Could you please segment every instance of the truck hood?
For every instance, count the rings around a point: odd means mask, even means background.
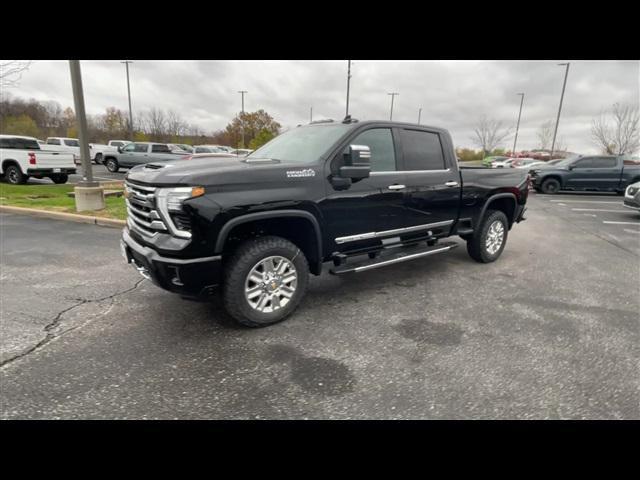
[[[276,160],[250,162],[244,157],[233,157],[198,158],[157,161],[135,167],[128,172],[126,178],[135,182],[156,185],[191,185],[214,186],[246,183],[267,182],[277,180],[281,181],[290,178],[313,177],[320,174],[320,168],[316,165],[306,165],[295,162],[287,162]]]

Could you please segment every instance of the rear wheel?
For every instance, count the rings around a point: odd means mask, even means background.
[[[305,256],[297,246],[284,238],[273,236],[266,236],[247,241],[238,247],[225,269],[225,280],[223,290],[224,305],[228,313],[240,324],[251,327],[267,326],[283,320],[295,310],[305,294],[308,283],[309,267]]]
[[[56,184],[62,184],[67,183],[68,179],[68,174],[55,174],[57,175],[53,175],[50,177],[52,181]]]
[[[16,165],[11,165],[6,168],[5,173],[5,177],[8,183],[16,185],[18,184],[22,184],[26,183],[28,177],[22,173],[21,169]]]
[[[560,183],[557,179],[553,178],[545,179],[541,186],[541,189],[543,193],[548,194],[553,194],[557,193],[560,189]]]
[[[494,210],[487,210],[483,221],[477,230],[467,242],[467,250],[471,258],[481,263],[489,263],[498,259],[505,247],[508,233],[508,221],[506,216],[502,211]]]
[[[109,158],[105,161],[105,165],[108,171],[114,173],[118,172],[119,168],[119,166],[117,160],[113,158]]]

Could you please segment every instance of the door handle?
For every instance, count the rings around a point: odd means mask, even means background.
[[[395,184],[388,186],[388,189],[391,190],[398,190],[405,189],[406,187],[405,185]]]
[[[458,186],[458,182],[456,181],[449,181],[445,183],[445,186],[449,187],[453,187]]]

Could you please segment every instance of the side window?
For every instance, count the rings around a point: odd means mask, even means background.
[[[171,152],[170,148],[166,145],[154,144],[151,151],[155,153],[169,153]]]
[[[64,143],[67,146],[69,146],[75,147],[79,146],[79,142],[76,140],[66,140],[65,138]]]
[[[128,144],[127,146],[123,148],[123,151],[127,152],[131,152],[135,151],[136,145],[134,144]]]
[[[593,164],[592,163],[592,158],[585,158],[578,161],[573,164],[574,168],[581,169],[587,168],[591,168]]]
[[[393,171],[397,171],[395,153],[393,139],[391,129],[387,128],[374,128],[366,131],[360,134],[350,143],[354,145],[364,145],[369,146],[371,153],[371,171],[376,172]]]
[[[600,157],[596,157],[592,159],[593,164],[593,168],[615,168],[617,165],[617,158]]]
[[[134,149],[133,151],[137,153],[146,153],[148,150],[148,146],[145,144],[134,144]]]
[[[6,137],[0,137],[0,148],[11,148],[10,141],[10,139]]]
[[[58,139],[48,139],[46,143],[48,144],[55,145],[60,145],[60,140]]]
[[[437,133],[415,130],[403,129],[399,132],[402,143],[402,149],[404,157],[404,169],[408,171],[415,170],[441,170],[446,169],[444,159],[443,151],[439,136]]]

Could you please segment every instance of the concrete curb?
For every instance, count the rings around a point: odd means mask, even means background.
[[[93,224],[101,226],[116,228],[120,228],[125,226],[126,222],[122,220],[90,216],[45,210],[27,208],[12,206],[0,205],[0,212],[2,212],[18,214],[57,219],[81,223]]]

